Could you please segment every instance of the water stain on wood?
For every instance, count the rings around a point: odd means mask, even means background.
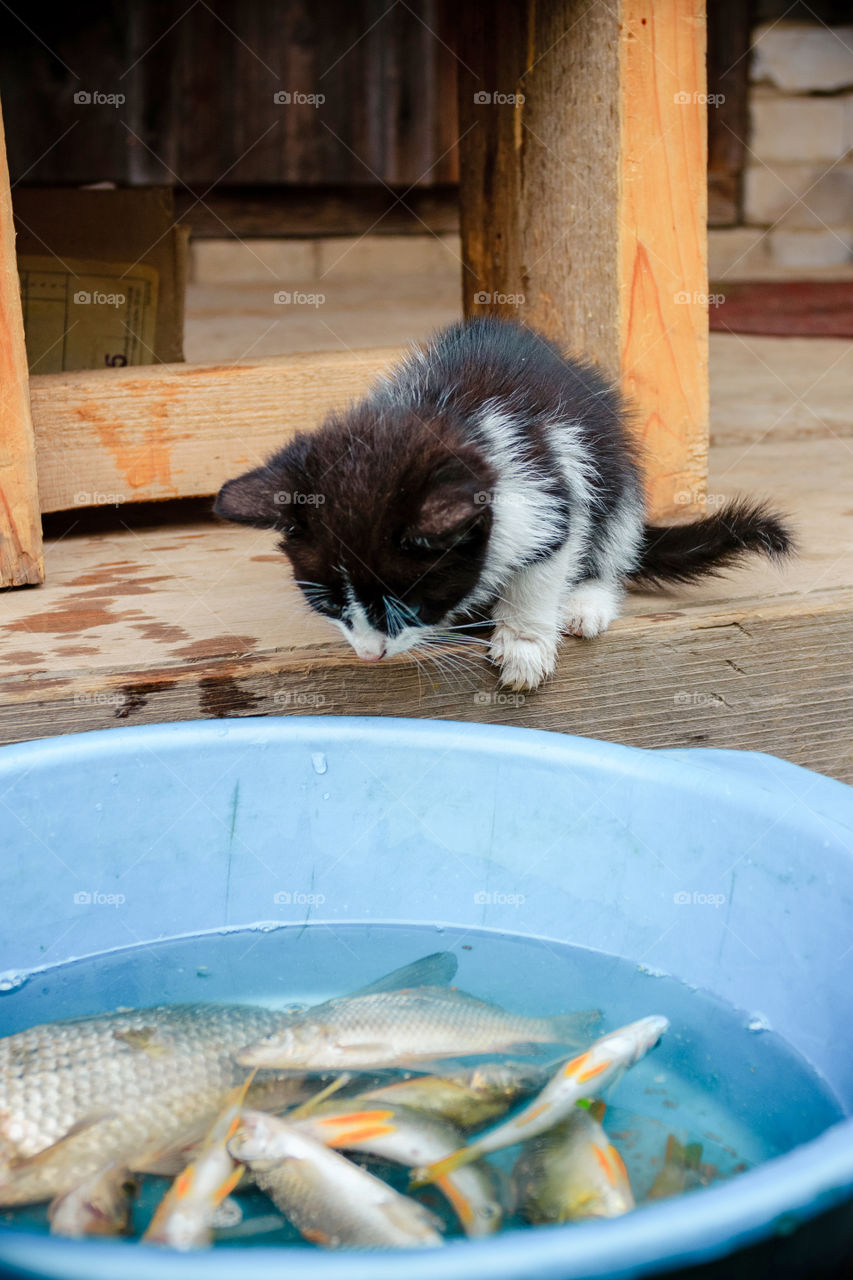
[[[119,582],[105,582],[100,589],[93,585],[84,593],[77,594],[76,599],[95,599],[108,595],[124,595],[129,596],[133,595],[154,594],[152,588],[149,584],[175,580],[172,575],[159,575]]]
[[[252,713],[263,700],[260,696],[243,689],[232,676],[225,675],[202,678],[199,682],[200,706],[206,716],[214,718],[239,716]]]
[[[126,614],[117,614],[107,607],[109,601],[101,601],[100,605],[89,607],[77,607],[84,602],[71,602],[69,607],[47,610],[39,614],[30,615],[16,622],[3,624],[2,630],[17,633],[56,634],[54,635],[74,634],[111,625],[121,620]]]
[[[174,624],[152,620],[147,622],[135,622],[131,624],[145,639],[167,643],[173,643],[181,641],[189,641],[191,635],[184,628]]]
[[[160,677],[141,681],[130,682],[120,687],[120,692],[123,696],[123,702],[116,709],[115,714],[116,718],[125,719],[145,708],[150,697],[154,694],[170,689],[177,684],[177,680],[164,677]]]
[[[254,562],[269,563],[286,564],[285,557],[281,554],[260,554],[248,558]]]
[[[171,656],[185,658],[208,658],[240,656],[249,653],[257,642],[254,636],[225,634],[192,642],[170,651]]]

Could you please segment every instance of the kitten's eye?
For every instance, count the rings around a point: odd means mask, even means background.
[[[327,589],[318,584],[305,582],[297,582],[308,603],[313,610],[329,618],[338,619],[343,615],[343,607],[331,597]]]

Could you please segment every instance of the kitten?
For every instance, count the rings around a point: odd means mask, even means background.
[[[506,687],[535,688],[553,671],[562,632],[594,638],[616,618],[626,582],[684,582],[714,573],[750,552],[782,557],[792,551],[792,537],[781,519],[756,503],[738,500],[687,526],[646,526],[639,461],[619,396],[589,364],[570,358],[540,334],[516,324],[489,318],[452,325],[414,352],[348,411],[331,414],[315,433],[298,435],[265,465],[224,484],[214,509],[227,520],[276,529],[308,605],[336,623],[361,659],[375,661],[457,633],[487,616],[494,622],[489,651]]]

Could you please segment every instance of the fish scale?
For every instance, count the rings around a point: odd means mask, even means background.
[[[235,1064],[235,1054],[244,1044],[281,1028],[288,1015],[252,1006],[185,1005],[158,1007],[39,1026],[0,1040],[0,1205],[22,1204],[59,1196],[111,1159],[136,1168],[150,1152],[168,1147],[212,1115],[227,1090],[245,1078],[245,1071]],[[89,1126],[66,1139],[70,1129],[83,1124]],[[38,1159],[24,1165],[15,1163],[36,1155]],[[47,1153],[45,1149],[65,1138],[61,1145]]]

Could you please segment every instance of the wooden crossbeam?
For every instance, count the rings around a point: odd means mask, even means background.
[[[372,381],[401,355],[400,348],[385,348],[350,352],[321,352],[214,365],[179,364],[34,376],[30,385],[38,464],[41,511],[211,494],[229,477],[258,464],[297,431],[314,428],[330,409],[364,393]]]

